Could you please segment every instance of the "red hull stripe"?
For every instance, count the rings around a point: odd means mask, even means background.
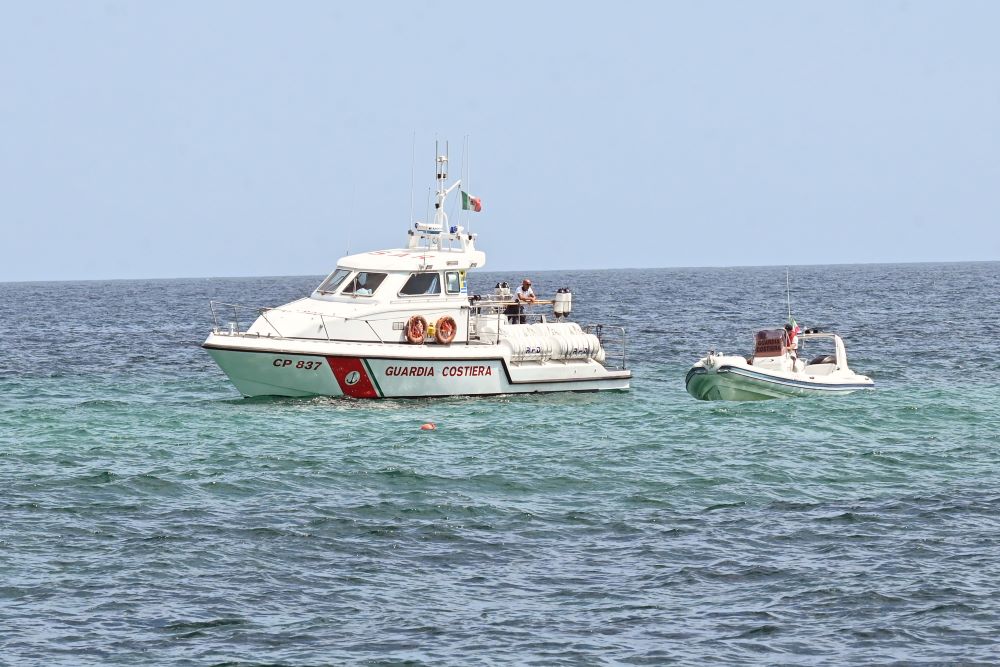
[[[361,359],[346,357],[335,357],[329,356],[327,360],[344,395],[356,398],[378,398],[379,396],[372,383]]]

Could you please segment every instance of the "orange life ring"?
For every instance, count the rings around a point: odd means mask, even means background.
[[[426,319],[419,315],[414,315],[408,320],[405,331],[406,338],[409,343],[416,344],[423,344],[427,333],[427,323]]]
[[[442,316],[437,322],[435,326],[435,337],[438,343],[444,345],[450,344],[455,338],[457,331],[457,325],[454,319],[450,316]]]

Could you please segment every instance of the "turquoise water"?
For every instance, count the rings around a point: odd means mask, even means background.
[[[570,285],[578,320],[625,323],[635,378],[631,392],[373,402],[324,399],[241,399],[199,346],[211,325],[208,299],[273,306],[307,293],[320,277],[1,284],[0,459],[0,662],[7,664],[433,664],[722,663],[995,662],[1000,614],[1000,473],[1000,345],[997,338],[999,263],[792,268],[792,308],[800,323],[842,333],[853,369],[874,377],[878,390],[841,397],[736,404],[693,401],[683,390],[684,372],[707,349],[745,353],[753,330],[784,322],[784,268],[756,268],[534,273],[535,286],[542,294]],[[521,276],[483,274],[471,283],[474,291]]]

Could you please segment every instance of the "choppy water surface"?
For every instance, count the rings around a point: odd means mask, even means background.
[[[842,397],[737,404],[696,402],[683,391],[684,372],[708,348],[744,353],[754,329],[784,322],[784,269],[754,268],[535,273],[536,290],[572,286],[577,320],[625,323],[635,384],[627,393],[371,402],[322,399],[241,399],[199,346],[211,325],[208,299],[273,306],[309,292],[320,277],[0,284],[0,517],[0,662],[8,664],[313,664],[408,661],[413,664],[750,662],[796,664],[879,662],[996,662],[998,654],[1000,555],[1000,346],[997,339],[998,264],[793,267],[792,308],[799,322],[841,332],[853,367],[875,378],[878,391]],[[484,274],[473,282],[474,291],[521,276]],[[440,424],[435,433],[418,430],[425,420]]]

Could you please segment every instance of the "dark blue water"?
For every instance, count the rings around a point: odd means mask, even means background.
[[[800,324],[838,331],[846,339],[851,367],[876,379],[877,391],[834,397],[753,403],[699,403],[684,393],[683,373],[707,349],[746,353],[754,329],[782,324],[787,314],[784,268],[539,272],[531,275],[540,294],[572,286],[576,319],[625,324],[635,379],[631,392],[372,402],[324,399],[241,399],[199,346],[211,325],[208,299],[274,306],[309,292],[321,277],[0,284],[0,663],[13,665],[148,664],[689,664],[699,661],[736,664],[996,663],[1000,616],[1000,344],[997,339],[1000,263],[792,267],[791,310]],[[480,274],[471,286],[480,290],[521,275]],[[440,425],[433,433],[418,430],[428,420]]]

